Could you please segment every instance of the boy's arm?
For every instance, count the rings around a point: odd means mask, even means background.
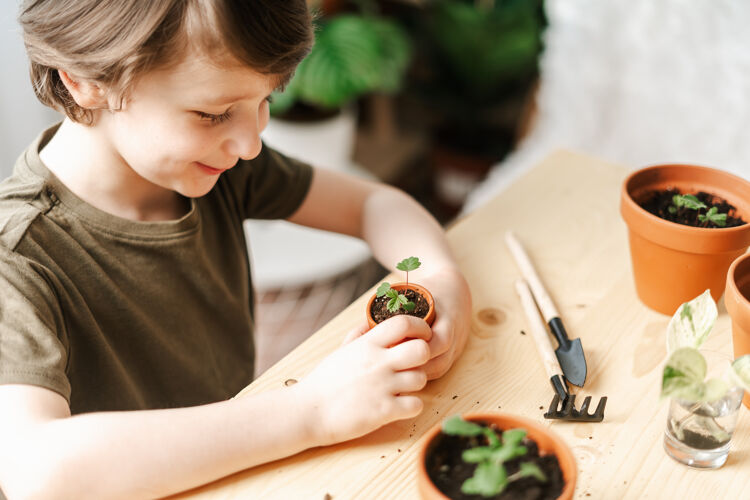
[[[472,305],[469,287],[458,267],[439,224],[421,205],[400,190],[381,184],[322,169],[315,169],[309,193],[300,207],[288,220],[300,224],[363,238],[370,246],[376,259],[389,269],[393,269],[396,263],[409,256],[417,256],[423,264],[419,269],[409,273],[409,279],[428,287],[436,300],[437,316],[433,328],[433,337],[430,343],[431,361],[424,367],[429,379],[440,377],[447,371],[463,350],[468,335]]]
[[[203,484],[243,469],[291,455],[310,447],[331,444],[363,435],[391,421],[415,416],[423,409],[419,398],[408,393],[420,390],[427,380],[420,367],[428,360],[429,352],[427,345],[431,332],[424,322],[411,318],[378,328],[374,335],[361,336],[330,354],[307,376],[293,386],[198,407],[161,410],[95,413],[72,416],[63,397],[48,389],[26,385],[0,385],[0,489],[10,498],[150,498],[163,496]],[[407,338],[413,339],[389,348]]]

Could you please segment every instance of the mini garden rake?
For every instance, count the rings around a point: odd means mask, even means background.
[[[575,408],[575,395],[571,395],[568,391],[567,383],[563,375],[557,358],[554,353],[549,336],[545,328],[528,284],[523,280],[517,280],[516,289],[520,299],[530,327],[530,331],[542,359],[545,368],[555,392],[554,396],[547,412],[543,416],[548,419],[558,419],[567,421],[590,422],[601,422],[604,417],[604,413],[607,397],[601,397],[593,414],[588,412],[592,397],[586,396],[579,410]]]

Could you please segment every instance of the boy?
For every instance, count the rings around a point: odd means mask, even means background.
[[[468,287],[456,266],[438,224],[412,200],[397,190],[299,164],[263,147],[259,135],[268,121],[268,95],[287,80],[312,43],[311,21],[304,1],[253,0],[26,0],[20,16],[35,90],[41,101],[67,114],[63,123],[44,132],[18,160],[13,175],[0,185],[0,486],[10,498],[158,497],[199,485],[231,473],[301,451],[361,436],[391,421],[417,416],[423,406],[415,392],[448,370],[466,342],[471,305]],[[364,335],[366,324],[347,334],[347,342],[293,387],[229,400],[250,381],[253,367],[251,283],[242,223],[243,218],[276,218],[365,238],[380,261],[391,265],[406,255],[419,255],[424,263],[418,277],[435,295],[438,316],[431,330],[422,320],[402,316],[385,322]],[[401,223],[392,226],[382,213],[400,213]]]

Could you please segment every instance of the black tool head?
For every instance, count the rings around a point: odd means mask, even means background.
[[[593,414],[589,414],[588,410],[591,400],[591,396],[585,397],[580,409],[576,410],[575,405],[575,395],[570,395],[563,403],[561,409],[558,409],[561,400],[557,394],[555,394],[549,408],[548,412],[544,414],[544,418],[551,419],[557,419],[569,421],[590,422],[601,422],[604,417],[604,410],[607,400],[606,396],[601,398]]]
[[[580,339],[574,339],[565,346],[562,345],[555,350],[558,361],[565,377],[570,383],[580,387],[583,386],[586,378],[587,370],[586,362]]]

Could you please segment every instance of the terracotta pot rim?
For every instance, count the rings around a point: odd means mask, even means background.
[[[544,454],[553,454],[557,456],[565,483],[562,491],[558,499],[572,498],[574,493],[577,479],[577,467],[575,458],[569,446],[553,431],[537,422],[527,418],[508,413],[496,412],[488,413],[467,413],[460,415],[464,420],[494,422],[503,421],[509,423],[509,427],[519,427],[524,428],[531,433],[546,435],[555,445],[556,449]],[[426,480],[424,484],[429,490],[429,494],[436,499],[450,500],[434,484],[429,478],[425,466],[428,450],[432,442],[441,431],[442,427],[442,419],[423,436],[419,452],[418,474]]]
[[[750,306],[750,300],[739,290],[735,276],[736,271],[739,266],[746,261],[750,260],[750,253],[745,253],[733,261],[729,268],[727,275],[726,288],[725,293],[727,298],[731,297],[731,300],[725,300],[725,305],[730,316],[736,316],[737,312],[734,305],[739,305],[740,302],[743,302]]]
[[[730,181],[741,190],[745,190],[750,194],[750,182],[736,175],[714,168],[690,164],[660,164],[646,167],[630,173],[622,184],[621,193],[621,214],[629,229],[664,247],[696,254],[730,252],[750,245],[750,220],[740,226],[725,228],[703,228],[685,225],[663,219],[642,208],[631,196],[634,180],[657,171],[676,171],[699,172],[726,181]],[[743,197],[738,193],[739,200],[726,200],[740,208],[747,208],[747,204],[741,203]],[[695,181],[695,184],[702,185],[705,191],[714,191],[716,188],[703,181]],[[743,219],[748,219],[748,210],[742,210]],[[701,248],[706,245],[711,248]],[[704,246],[699,242],[705,242]]]
[[[428,301],[429,308],[427,313],[423,319],[431,326],[435,317],[435,306],[434,299],[428,289],[414,282],[409,282],[408,287],[423,296]],[[366,305],[366,315],[369,327],[372,328],[377,325],[371,314],[371,307],[376,297],[376,294],[372,294]],[[400,282],[389,285],[394,289],[401,290],[407,288],[406,282]]]

